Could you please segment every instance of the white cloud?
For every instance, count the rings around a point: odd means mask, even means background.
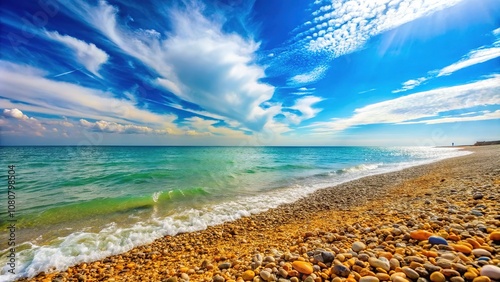
[[[2,118],[0,118],[0,123],[2,126],[2,134],[22,134],[39,136],[43,136],[43,134],[47,129],[40,121],[35,118],[26,116],[22,111],[16,108],[11,109],[4,109],[3,111]]]
[[[101,77],[98,72],[102,64],[106,63],[109,57],[106,52],[98,48],[95,44],[86,42],[70,36],[66,35],[62,35],[55,31],[51,32],[47,31],[45,33],[47,37],[52,40],[56,41],[68,47],[74,52],[77,59],[85,68],[96,76]]]
[[[335,57],[350,53],[362,47],[368,39],[383,32],[397,27],[414,20],[455,5],[462,0],[387,0],[373,1],[353,0],[347,1],[337,0],[333,0],[330,4],[324,5],[312,12],[313,17],[311,25],[303,25],[312,27],[297,36],[300,40],[304,42],[309,50],[314,51],[327,51],[333,53]]]
[[[314,127],[313,131],[321,131],[342,130],[359,125],[378,124],[394,124],[412,121],[419,119],[435,117],[437,121],[440,113],[456,110],[467,109],[479,106],[496,105],[500,105],[500,97],[498,94],[500,90],[500,75],[496,75],[490,78],[467,84],[421,92],[369,105],[355,110],[354,115],[348,118],[341,118],[333,119],[328,122],[317,122],[307,127]]]
[[[84,21],[100,31],[125,52],[141,61],[161,75],[156,82],[183,100],[196,104],[208,112],[230,119],[239,121],[245,126],[254,130],[260,130],[272,117],[275,109],[264,109],[259,106],[271,98],[275,88],[259,81],[265,76],[263,67],[254,64],[255,54],[260,45],[250,39],[246,39],[234,33],[225,33],[222,29],[223,23],[207,19],[202,13],[202,7],[190,2],[186,11],[170,10],[165,20],[170,20],[172,28],[163,39],[148,32],[141,32],[142,30],[130,30],[128,26],[120,24],[117,19],[118,9],[101,0],[98,6],[92,6],[80,1],[78,5],[67,5],[70,9]]]
[[[491,32],[496,36],[500,36],[500,28],[498,28],[494,30]]]
[[[459,61],[440,70],[437,76],[442,76],[449,75],[461,69],[485,62],[496,58],[500,57],[500,47],[491,47],[489,48],[485,48],[474,50],[470,52]]]
[[[213,126],[219,121],[209,120],[203,119],[199,117],[191,117],[185,119],[189,126],[190,127],[196,129],[191,132],[195,132],[200,135],[208,135],[206,136],[221,135],[230,138],[237,138],[241,139],[244,138],[248,138],[249,136],[244,134],[244,132],[238,130],[234,130],[226,127],[217,127]]]
[[[36,113],[99,120],[106,120],[112,122],[125,123],[135,123],[140,125],[145,124],[161,129],[166,128],[174,128],[177,126],[172,122],[177,118],[175,115],[154,113],[147,110],[138,108],[131,101],[115,98],[113,94],[96,89],[88,88],[66,82],[54,81],[37,75],[15,72],[10,69],[2,69],[0,63],[0,92],[3,98],[0,101],[0,108],[16,108]]]
[[[405,91],[410,90],[418,86],[430,78],[425,77],[421,77],[417,79],[411,79],[407,81],[402,84],[402,88],[392,91],[392,93],[397,93]]]
[[[289,80],[294,84],[306,84],[314,82],[324,77],[325,74],[328,69],[328,67],[323,65],[320,65],[311,71],[307,73],[296,75]]]
[[[500,110],[496,110],[495,112],[483,112],[477,115],[473,116],[465,116],[449,117],[434,119],[423,120],[421,121],[406,122],[398,123],[401,124],[435,124],[446,123],[461,122],[476,121],[496,119],[500,119]]]
[[[483,46],[477,49],[471,51],[463,57],[458,61],[439,70],[429,71],[427,77],[421,77],[417,79],[411,79],[403,83],[402,88],[392,91],[393,93],[397,93],[413,89],[421,84],[426,81],[437,77],[450,75],[455,72],[468,67],[478,64],[500,57],[500,39],[497,38],[493,44],[489,46]],[[497,35],[496,30],[491,33]]]
[[[137,134],[167,134],[171,132],[165,130],[161,130],[155,129],[145,126],[141,126],[130,124],[122,124],[114,122],[110,122],[102,120],[94,122],[90,122],[84,119],[80,119],[79,123],[82,126],[89,129],[101,132],[112,133]]]
[[[16,108],[12,109],[4,109],[3,114],[4,117],[9,117],[22,120],[27,120],[28,118],[27,116],[22,113],[23,112]]]
[[[314,96],[306,96],[300,98],[296,100],[293,106],[289,107],[289,109],[296,110],[302,114],[298,115],[290,112],[285,112],[283,113],[290,123],[294,124],[298,124],[305,120],[310,119],[316,116],[322,109],[314,108],[312,106],[317,103],[324,100],[322,98]]]

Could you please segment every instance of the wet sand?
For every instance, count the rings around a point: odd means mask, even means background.
[[[124,254],[112,256],[99,261],[80,264],[61,272],[40,275],[20,281],[272,281],[348,281],[352,282],[401,281],[465,281],[484,282],[500,280],[500,246],[500,149],[500,145],[467,148],[472,154],[389,173],[367,177],[318,191],[298,201],[258,214],[196,232],[163,237],[148,245],[137,247]]]

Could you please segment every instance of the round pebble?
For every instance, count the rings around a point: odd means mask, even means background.
[[[249,270],[245,271],[242,275],[242,279],[246,281],[252,281],[255,276],[255,272],[251,270]]]
[[[486,276],[492,279],[496,280],[500,280],[500,267],[492,265],[486,265],[482,267],[480,272],[481,276]]]
[[[440,272],[433,272],[430,276],[430,280],[434,282],[442,282],[446,281],[446,279],[444,275]]]
[[[358,252],[359,252],[365,249],[366,247],[366,246],[363,242],[357,241],[358,242],[354,242],[351,247],[352,250],[357,253]]]

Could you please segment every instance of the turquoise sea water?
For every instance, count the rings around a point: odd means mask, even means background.
[[[16,277],[33,276],[42,271],[62,269],[80,262],[98,259],[128,250],[135,246],[148,243],[161,236],[194,231],[269,209],[283,203],[290,203],[316,190],[368,175],[392,171],[467,153],[448,148],[398,147],[390,148],[368,147],[0,147],[0,161],[3,175],[7,175],[8,165],[15,165],[16,189]],[[0,220],[0,282],[14,278],[7,273],[8,236],[7,197],[7,181],[4,180],[0,200],[3,211]]]

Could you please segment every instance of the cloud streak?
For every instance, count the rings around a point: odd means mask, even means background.
[[[62,35],[55,31],[46,31],[45,34],[47,38],[55,41],[60,43],[64,45],[73,51],[74,55],[79,63],[83,65],[86,69],[95,75],[101,78],[101,76],[98,72],[102,64],[104,64],[109,60],[109,55],[104,51],[98,48],[95,44],[86,42],[70,36],[68,35]]]
[[[429,71],[427,77],[421,77],[417,79],[411,79],[407,81],[402,84],[402,88],[392,91],[393,93],[397,93],[407,91],[412,89],[429,80],[437,77],[446,76],[453,74],[453,73],[463,69],[495,59],[500,57],[500,34],[496,31],[500,29],[496,29],[491,32],[497,37],[493,44],[489,46],[483,46],[479,48],[475,49],[471,51],[465,55],[458,61],[439,70]]]
[[[440,114],[449,111],[467,109],[480,106],[496,105],[500,105],[500,97],[498,94],[500,90],[500,75],[495,75],[494,77],[471,83],[457,86],[436,89],[417,93],[369,105],[355,110],[353,116],[346,118],[337,118],[327,122],[317,122],[306,127],[312,127],[314,131],[324,132],[331,131],[341,131],[345,129],[362,125],[377,124],[397,124],[414,121],[421,123],[426,123],[417,119],[435,118],[433,123],[438,123]],[[490,116],[492,119],[496,116]]]

